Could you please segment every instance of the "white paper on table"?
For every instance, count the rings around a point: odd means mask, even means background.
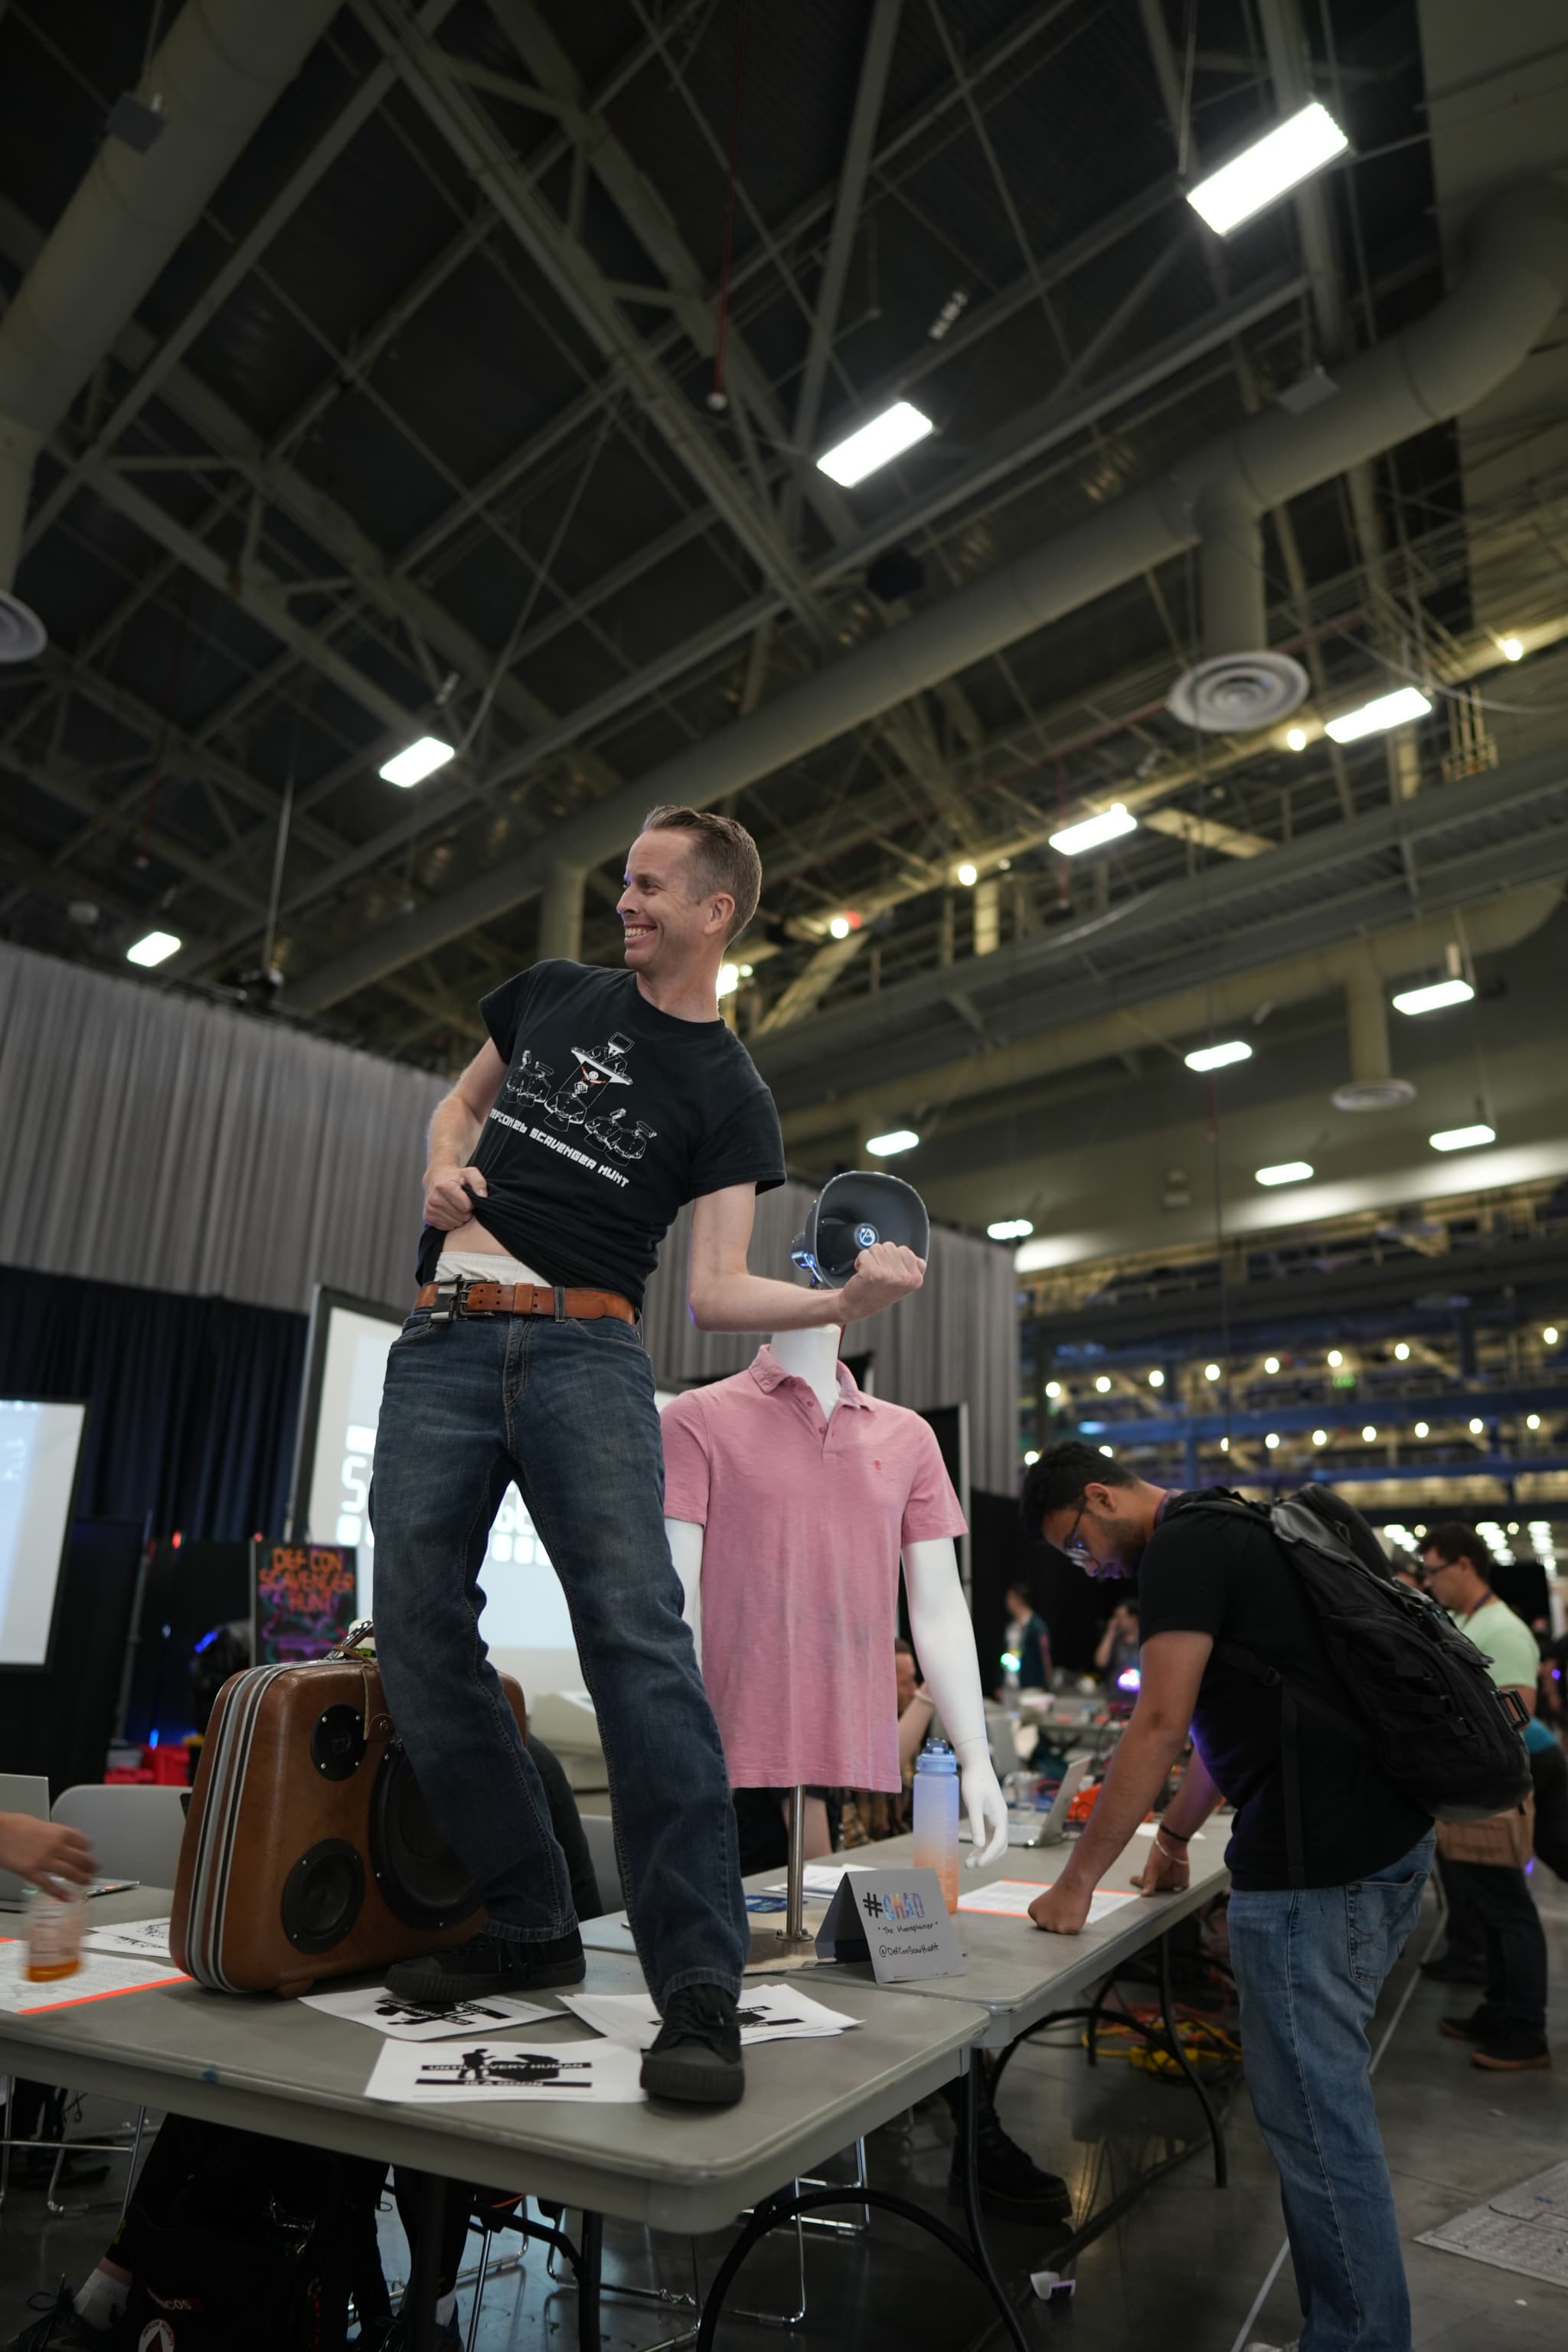
[[[558,2015],[552,2007],[502,1995],[467,2000],[441,2012],[400,2000],[383,1985],[304,1996],[301,2004],[372,2029],[395,2040],[416,2042],[493,2034]]]
[[[22,1976],[26,1947],[20,1938],[0,1943],[0,2013],[26,2014],[56,2009],[112,1994],[127,1994],[164,1984],[190,1981],[168,1961],[161,1968],[146,1960],[88,1953],[73,1975],[47,1983],[29,1982]]]
[[[369,2099],[416,2104],[500,2104],[521,2101],[578,2104],[641,2102],[646,2096],[639,2084],[640,2059],[637,2051],[605,2039],[546,2044],[514,2042],[488,2042],[441,2052],[389,2039],[384,2043],[365,2090]]]
[[[858,1864],[843,1863],[816,1863],[805,1864],[803,1874],[803,1895],[818,1899],[830,1900],[845,1874],[879,1866],[876,1864]],[[788,1879],[782,1879],[770,1885],[762,1891],[768,1893],[787,1893]]]
[[[1047,1889],[1044,1884],[1002,1879],[960,1896],[958,1908],[962,1911],[988,1913],[1006,1916],[1026,1917],[1034,1900]],[[1092,1895],[1086,1926],[1098,1925],[1121,1905],[1140,1899],[1135,1894],[1100,1888]]]
[[[128,1921],[89,1928],[84,1939],[84,1948],[92,1952],[147,1959],[172,1967],[170,1948],[171,1918],[164,1917]]]
[[[856,2027],[859,2020],[832,2010],[793,1988],[762,1984],[743,1989],[738,2011],[742,2046],[771,2041],[828,2037]],[[563,1993],[562,2004],[597,2032],[641,2052],[656,2039],[661,2022],[655,2003],[647,1995],[586,1995]]]

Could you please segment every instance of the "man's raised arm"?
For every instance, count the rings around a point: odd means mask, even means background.
[[[699,1197],[694,1206],[689,1282],[689,1303],[693,1321],[700,1328],[738,1332],[763,1332],[846,1325],[875,1315],[921,1287],[925,1263],[903,1245],[880,1242],[859,1255],[855,1274],[842,1290],[821,1289],[752,1275],[746,1263],[755,1209],[755,1186],[748,1182]]]

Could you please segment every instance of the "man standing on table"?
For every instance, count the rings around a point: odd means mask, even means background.
[[[649,2094],[702,2104],[731,2104],[744,2087],[734,2009],[749,1941],[722,1746],[703,1690],[664,1530],[662,1451],[652,1371],[635,1319],[663,1236],[684,1202],[694,1201],[688,1297],[700,1328],[750,1332],[861,1320],[921,1286],[922,1262],[893,1244],[867,1249],[845,1289],[816,1291],[751,1276],[745,1264],[757,1193],[784,1181],[782,1139],[772,1097],[717,1006],[719,966],[756,910],[763,877],[754,841],[736,821],[679,806],[651,810],[628,858],[622,898],[623,970],[544,961],[500,986],[479,1006],[489,1037],[431,1119],[416,1306],[389,1354],[374,1464],[375,1605],[380,1665],[401,1736],[437,1826],[470,1869],[489,1912],[481,1935],[388,1971],[397,1997],[434,2005],[581,1982],[584,1965],[567,1873],[542,1790],[477,1628],[484,1597],[477,1580],[496,1509],[514,1478],[565,1593],[605,1749],[623,1881],[637,1952],[664,2022],[641,2072]]]
[[[1037,1927],[1066,1935],[1083,1928],[1096,1883],[1134,1837],[1192,1732],[1195,1753],[1158,1826],[1138,1882],[1146,1896],[1188,1885],[1188,1840],[1228,1795],[1237,1814],[1226,1858],[1232,1878],[1228,1938],[1240,1998],[1243,2062],[1256,2116],[1279,2172],[1304,2327],[1297,2352],[1411,2352],[1410,2314],[1396,2214],[1373,2098],[1365,2025],[1417,1915],[1434,1850],[1430,1817],[1373,1769],[1334,1719],[1300,1710],[1300,1809],[1292,1815],[1284,1782],[1280,1693],[1226,1660],[1232,1643],[1344,1714],[1350,1710],[1293,1570],[1264,1522],[1188,1507],[1206,1498],[1153,1487],[1089,1445],[1071,1440],[1048,1450],[1025,1477],[1024,1522],[1095,1578],[1138,1574],[1141,1641],[1139,1699],[1088,1824],[1058,1880],[1029,1906]]]

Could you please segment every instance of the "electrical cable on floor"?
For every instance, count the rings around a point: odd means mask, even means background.
[[[1374,2074],[1414,1993],[1421,1982],[1421,1968],[1435,1953],[1447,1927],[1447,1907],[1442,1906],[1422,1959],[1415,1966],[1370,2061],[1369,2074]],[[1290,2251],[1288,2239],[1280,2247],[1228,2352],[1245,2352],[1252,2330]]]

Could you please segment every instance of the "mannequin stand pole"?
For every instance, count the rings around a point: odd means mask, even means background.
[[[783,1929],[753,1926],[751,1934],[751,1955],[746,1972],[807,1965],[816,1958],[815,1933],[805,1929],[804,1923],[804,1883],[805,1832],[805,1788],[797,1783],[791,1792],[785,1921]]]

